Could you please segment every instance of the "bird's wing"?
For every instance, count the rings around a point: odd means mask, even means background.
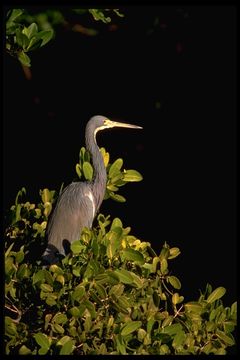
[[[64,254],[64,250],[62,244],[63,240],[67,240],[71,243],[80,238],[81,231],[83,227],[91,228],[95,213],[95,204],[91,189],[88,183],[79,183],[71,183],[64,191],[59,198],[47,228],[48,243],[56,247],[60,253]]]

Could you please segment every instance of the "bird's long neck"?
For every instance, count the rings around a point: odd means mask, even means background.
[[[90,130],[92,129],[88,129],[86,132],[86,149],[91,153],[94,172],[92,183],[92,189],[96,204],[96,211],[98,210],[103,200],[104,194],[105,194],[107,177],[106,170],[103,159],[102,155],[96,142],[96,137],[94,133],[95,132]]]

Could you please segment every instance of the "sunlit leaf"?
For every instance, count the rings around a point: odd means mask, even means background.
[[[109,192],[109,196],[114,200],[118,202],[125,202],[126,200],[122,195],[116,194],[112,192]]]
[[[142,176],[138,171],[130,169],[131,170],[126,170],[124,171],[124,175],[123,180],[127,182],[137,182],[142,180],[143,178]]]
[[[132,333],[138,329],[142,326],[142,322],[140,321],[134,321],[130,322],[124,325],[121,331],[121,335],[124,336],[128,335]]]
[[[217,300],[221,298],[226,293],[226,289],[223,287],[219,287],[215,289],[208,297],[206,301],[208,302],[206,303],[212,303]]]
[[[143,255],[138,251],[131,248],[123,249],[121,255],[123,259],[127,260],[134,261],[140,264],[144,264],[145,261]]]
[[[85,161],[83,164],[83,172],[86,179],[86,180],[90,180],[88,181],[92,180],[93,174],[93,168],[91,164],[89,162]]]
[[[118,269],[113,272],[119,277],[119,278],[122,283],[128,284],[132,284],[133,280],[132,276],[131,275],[128,270],[122,269]]]
[[[180,289],[181,287],[181,283],[179,279],[177,277],[173,276],[169,276],[168,279],[169,283],[176,289]]]
[[[35,339],[38,345],[43,348],[48,350],[50,346],[50,342],[48,337],[46,337],[48,336],[42,333],[36,333],[38,334],[34,334],[33,336]]]

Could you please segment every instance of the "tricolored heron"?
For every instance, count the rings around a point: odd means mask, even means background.
[[[58,260],[57,253],[65,255],[69,252],[70,244],[74,241],[79,239],[81,234],[81,230],[85,227],[91,228],[94,219],[98,211],[103,200],[106,188],[107,175],[102,155],[96,141],[96,135],[98,131],[116,127],[120,127],[137,129],[141,129],[142,127],[125,123],[112,121],[103,116],[98,115],[92,117],[88,122],[86,126],[85,136],[86,148],[91,154],[94,173],[93,180],[82,182],[73,182],[65,188],[59,197],[52,215],[48,223],[46,233],[48,241],[47,247],[42,257],[48,263],[53,263]]]

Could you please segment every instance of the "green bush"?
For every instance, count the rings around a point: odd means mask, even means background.
[[[30,53],[44,46],[55,37],[55,27],[61,25],[89,36],[94,36],[97,34],[97,30],[83,26],[80,23],[72,24],[67,21],[63,13],[57,9],[44,9],[43,11],[31,14],[25,9],[16,8],[18,9],[10,9],[6,15],[6,40],[5,44],[7,53],[12,56],[18,59],[23,66],[30,67],[31,65]],[[124,15],[119,12],[118,9],[71,9],[73,14],[75,13],[81,16],[84,14],[90,14],[95,21],[100,21],[107,24],[111,22],[111,17],[106,15],[113,14],[123,18]]]
[[[231,307],[224,307],[221,299],[226,291],[224,287],[219,287],[213,290],[209,283],[196,301],[184,302],[184,296],[180,293],[181,282],[171,269],[171,261],[180,255],[180,249],[164,243],[155,253],[149,242],[141,241],[131,234],[131,227],[125,227],[120,219],[99,214],[92,229],[84,228],[80,239],[71,244],[71,253],[57,263],[50,266],[43,266],[40,256],[46,246],[45,231],[48,219],[57,196],[57,192],[46,189],[40,191],[41,202],[37,205],[23,201],[27,191],[23,188],[17,195],[15,203],[10,209],[9,220],[10,224],[6,231],[5,271],[6,275],[5,306],[5,354],[35,355],[74,354],[79,355],[104,354],[227,354],[226,349],[236,343],[232,334],[236,326],[237,306],[235,301]],[[122,170],[123,160],[119,158],[110,165],[108,152],[101,148],[108,177],[107,187],[105,197],[118,201],[125,201],[124,196],[117,194],[119,188],[130,181],[141,181],[142,175],[135,170]],[[79,162],[76,166],[76,173],[80,179],[91,179],[93,173],[90,156],[85,148],[81,148]]]

